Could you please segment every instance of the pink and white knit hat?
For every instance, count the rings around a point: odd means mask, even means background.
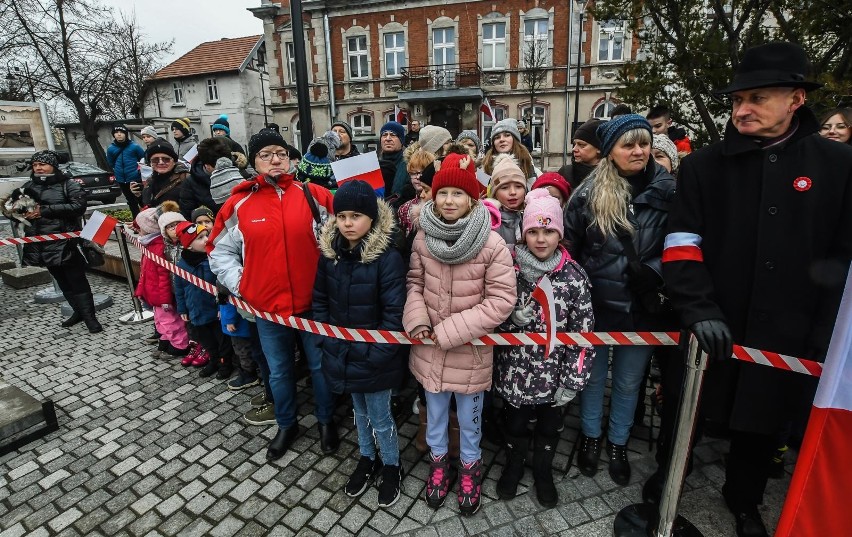
[[[561,238],[564,236],[563,215],[559,200],[551,195],[546,189],[534,189],[527,194],[525,198],[525,207],[523,215],[523,230],[538,228],[553,229],[558,232]]]

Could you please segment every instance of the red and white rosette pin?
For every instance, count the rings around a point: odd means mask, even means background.
[[[810,189],[812,185],[812,180],[808,177],[802,176],[796,178],[793,183],[793,186],[795,190],[802,192],[806,191]]]

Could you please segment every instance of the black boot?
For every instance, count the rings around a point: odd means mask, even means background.
[[[556,506],[558,502],[558,494],[553,479],[552,465],[555,454],[558,441],[558,437],[546,437],[536,434],[535,441],[533,463],[533,470],[534,484],[536,491],[538,501],[543,507],[552,508]]]
[[[321,451],[326,455],[335,453],[339,446],[339,438],[336,425],[333,421],[327,424],[318,423]]]
[[[298,435],[299,427],[297,423],[294,423],[291,427],[284,429],[279,428],[277,434],[270,443],[266,455],[266,459],[271,461],[282,457]]]
[[[99,333],[104,329],[98,321],[95,315],[95,308],[93,294],[89,292],[76,295],[77,297],[80,313],[90,333]]]
[[[67,319],[62,322],[61,325],[64,329],[75,325],[84,320],[79,311],[79,302],[76,295],[74,295],[63,293],[63,294],[69,305],[72,309],[72,315]]]
[[[631,468],[628,460],[626,444],[620,445],[607,441],[607,453],[609,457],[609,473],[614,482],[625,487],[629,482],[631,474]]]
[[[507,459],[502,474],[497,483],[497,493],[499,498],[503,500],[508,500],[514,498],[517,493],[517,487],[524,474],[524,466],[529,446],[529,436],[517,437],[507,434],[505,437],[506,443]]]
[[[580,444],[577,453],[577,465],[581,473],[588,477],[593,477],[596,473],[598,469],[598,465],[602,446],[601,443],[601,437],[593,438],[587,436],[581,433],[578,440]]]

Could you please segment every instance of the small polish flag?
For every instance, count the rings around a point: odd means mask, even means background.
[[[106,242],[118,223],[118,220],[112,217],[98,211],[94,211],[90,218],[80,233],[80,237],[91,241],[103,246]]]
[[[182,160],[189,164],[191,164],[198,154],[197,144],[191,147],[185,154],[181,159]]]
[[[540,280],[538,285],[532,294],[532,298],[536,300],[543,307],[546,327],[546,352],[545,357],[548,357],[552,351],[556,340],[556,329],[555,320],[556,316],[555,309],[555,302],[552,284],[548,277],[545,274]]]
[[[481,106],[480,111],[486,115],[493,121],[495,120],[495,115],[494,110],[491,104],[489,98],[485,97]]]
[[[400,109],[398,105],[394,105],[394,115],[395,121],[402,124],[404,119],[407,117],[407,112],[403,110]]]
[[[366,182],[372,186],[376,193],[377,197],[384,197],[385,185],[378,159],[375,151],[333,162],[331,164],[334,175],[339,187],[343,186],[346,182],[354,180],[361,180]]]

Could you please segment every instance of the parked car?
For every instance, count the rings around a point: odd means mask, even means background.
[[[72,161],[58,165],[61,171],[81,185],[86,193],[88,202],[97,201],[107,204],[115,203],[116,199],[121,195],[121,190],[114,177],[111,173],[103,170],[93,165],[85,163]]]

